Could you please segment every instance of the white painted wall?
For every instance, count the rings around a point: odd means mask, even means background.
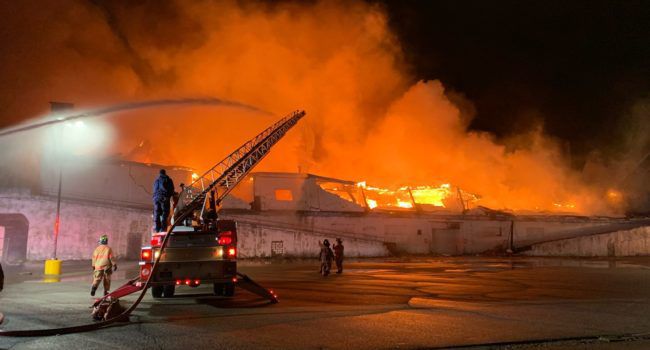
[[[540,256],[575,256],[586,257],[629,256],[650,255],[650,225],[629,230],[618,231],[610,233],[586,236],[533,245],[531,250],[526,252],[525,255]]]
[[[509,246],[511,219],[492,219],[481,216],[462,216],[407,213],[371,213],[270,211],[259,212],[238,210],[222,212],[222,217],[238,220],[240,243],[239,252],[241,258],[270,256],[272,243],[282,241],[285,256],[312,257],[318,252],[318,241],[326,238],[333,242],[338,236],[345,241],[347,256],[385,256],[389,254],[385,244],[389,244],[399,252],[411,254],[472,254],[492,250],[503,251]],[[118,256],[124,258],[130,253],[137,256],[141,244],[149,241],[151,225],[151,211],[79,201],[63,200],[61,208],[61,229],[57,255],[61,259],[88,259],[96,245],[98,237],[105,233],[109,235],[110,243]],[[53,257],[53,228],[56,205],[55,197],[32,196],[26,192],[0,193],[0,213],[12,213],[23,214],[29,222],[27,259],[40,260]],[[514,246],[552,239],[589,234],[597,230],[620,227],[631,223],[623,220],[548,218],[544,219],[519,217],[514,221]],[[625,243],[624,235],[632,237],[637,233],[624,232],[616,240],[616,251],[647,254],[636,248],[643,240],[636,243]]]
[[[93,250],[97,245],[98,237],[106,233],[109,237],[109,244],[119,257],[125,257],[130,244],[141,243],[149,240],[152,215],[150,211],[87,203],[78,201],[62,200],[61,205],[61,222],[57,257],[62,260],[81,259],[90,259]],[[53,232],[56,208],[56,199],[50,197],[32,196],[21,194],[5,194],[0,197],[0,213],[17,213],[25,215],[29,223],[27,260],[40,260],[52,258],[54,249]]]

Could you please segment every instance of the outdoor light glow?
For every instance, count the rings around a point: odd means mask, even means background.
[[[101,155],[108,148],[112,141],[112,126],[101,120],[84,121],[80,120],[75,120],[48,127],[42,134],[42,144],[44,149],[52,153],[54,157],[81,156],[94,156]]]

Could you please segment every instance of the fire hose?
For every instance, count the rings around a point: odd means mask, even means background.
[[[188,216],[189,212],[185,212],[188,214],[182,216],[176,220],[174,224],[170,226],[161,244],[160,253],[155,260],[148,278],[141,292],[136,300],[130,307],[120,314],[107,320],[74,326],[54,328],[29,330],[0,330],[0,336],[25,337],[44,336],[48,336],[84,332],[100,329],[119,322],[128,322],[129,316],[137,307],[144,297],[151,283],[152,277],[156,271],[160,259],[174,228]]]

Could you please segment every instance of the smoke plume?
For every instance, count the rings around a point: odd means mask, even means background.
[[[491,135],[467,131],[472,103],[444,90],[444,81],[417,81],[402,58],[400,45],[388,26],[386,13],[381,6],[362,2],[324,1],[301,3],[150,1],[126,2],[92,1],[41,2],[28,1],[0,3],[5,18],[0,37],[4,52],[0,57],[0,95],[1,127],[47,112],[47,102],[53,100],[72,102],[82,108],[127,101],[189,97],[211,97],[239,101],[279,115],[305,108],[309,116],[283,140],[257,170],[276,171],[301,171],[371,183],[382,186],[422,185],[449,182],[482,197],[482,204],[500,209],[561,210],[595,213],[612,212],[601,199],[605,187],[588,184],[565,164],[560,147],[538,128],[508,146],[495,141]],[[235,108],[194,107],[119,113],[109,118],[118,140],[108,152],[141,161],[190,166],[202,171],[278,118]]]

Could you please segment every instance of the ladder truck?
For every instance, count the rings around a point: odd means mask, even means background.
[[[177,288],[183,286],[196,287],[203,284],[212,284],[214,294],[222,296],[234,296],[236,286],[250,291],[267,299],[274,303],[278,301],[276,293],[257,284],[247,276],[237,271],[237,225],[235,221],[218,219],[218,209],[222,201],[270,151],[273,146],[305,115],[305,111],[297,110],[281,119],[244,144],[197,178],[179,194],[179,200],[174,209],[171,223],[166,232],[153,234],[150,244],[141,248],[139,276],[107,295],[96,300],[93,306],[98,307],[104,300],[114,300],[149,287],[154,298],[173,297]]]

